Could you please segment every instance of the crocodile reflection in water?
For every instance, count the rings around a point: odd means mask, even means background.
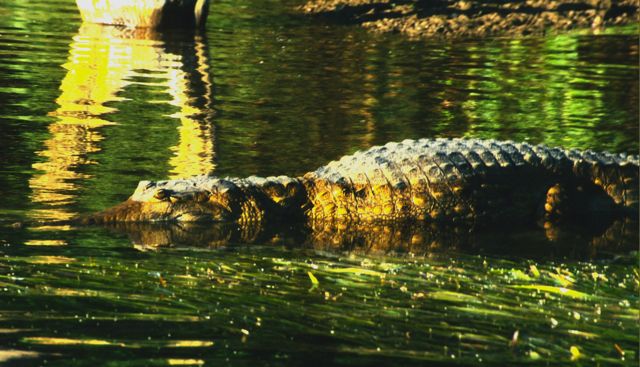
[[[629,219],[620,219],[611,224],[607,230],[595,232],[579,228],[554,227],[552,236],[535,227],[521,227],[484,231],[474,231],[464,225],[421,224],[413,223],[385,224],[353,224],[346,227],[319,223],[312,227],[257,223],[242,226],[226,223],[132,223],[126,222],[106,224],[106,228],[118,234],[126,234],[136,249],[143,251],[155,251],[166,247],[211,250],[248,245],[272,245],[296,248],[304,247],[322,251],[345,251],[351,253],[403,253],[424,254],[440,250],[459,250],[469,252],[494,253],[524,257],[554,257],[593,258],[614,253],[624,253],[637,249],[637,221]]]
[[[45,161],[33,165],[40,172],[30,179],[29,184],[32,190],[32,200],[44,206],[29,213],[31,217],[38,220],[66,220],[77,215],[69,210],[69,205],[76,201],[75,193],[81,185],[79,181],[93,178],[82,167],[94,163],[90,157],[101,150],[102,132],[105,127],[119,123],[110,114],[117,112],[118,102],[123,100],[121,93],[134,84],[143,84],[164,90],[171,97],[166,103],[179,109],[171,116],[181,122],[178,128],[179,144],[169,148],[172,152],[169,162],[172,177],[179,177],[211,173],[215,167],[214,133],[213,128],[212,88],[206,44],[199,34],[181,32],[171,36],[145,29],[129,29],[89,24],[84,24],[71,42],[69,60],[62,66],[68,71],[60,86],[61,93],[56,101],[59,107],[49,114],[57,119],[49,126],[50,138],[44,142],[44,149],[38,153]],[[148,76],[139,70],[154,74],[153,82],[142,82],[134,80],[136,76]]]

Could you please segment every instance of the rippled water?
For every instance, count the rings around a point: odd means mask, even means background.
[[[597,35],[586,32],[536,38],[444,41],[438,40],[409,41],[397,35],[374,35],[357,28],[325,23],[295,14],[296,1],[214,1],[206,33],[137,31],[81,24],[73,1],[5,0],[0,3],[0,178],[3,191],[0,218],[4,224],[19,220],[65,219],[112,205],[128,197],[139,179],[163,179],[210,172],[223,176],[301,174],[356,150],[389,141],[423,137],[477,137],[520,140],[585,149],[638,153],[638,28],[616,29]],[[580,233],[547,233],[539,228],[460,239],[460,233],[436,238],[397,229],[378,228],[365,235],[341,234],[339,247],[332,234],[309,241],[290,231],[253,235],[226,229],[124,231],[98,228],[48,226],[0,229],[0,362],[21,365],[184,365],[417,364],[570,364],[638,364],[639,275],[637,264],[637,223],[622,223],[603,236]],[[175,246],[158,248],[152,245],[167,240]]]

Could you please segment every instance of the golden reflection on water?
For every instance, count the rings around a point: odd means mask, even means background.
[[[214,132],[211,122],[206,120],[204,124],[195,117],[209,114],[212,109],[212,89],[211,78],[208,71],[207,49],[201,39],[197,39],[194,48],[197,65],[197,69],[193,75],[199,75],[204,91],[205,110],[196,106],[194,98],[187,93],[193,80],[186,72],[180,69],[174,69],[173,78],[168,79],[168,85],[173,99],[170,103],[181,110],[172,116],[180,119],[179,133],[180,137],[178,145],[171,148],[174,154],[168,163],[173,167],[170,178],[178,178],[211,173],[215,170],[214,159]]]
[[[169,358],[171,359],[167,359],[167,364],[171,366],[178,365],[204,365],[206,361],[199,359],[185,359]]]
[[[29,351],[15,350],[7,349],[9,350],[0,350],[0,363],[6,362],[12,359],[16,359],[33,358],[40,356],[40,353],[33,352]]]
[[[41,337],[27,337],[23,339],[23,341],[30,344],[58,345],[82,345],[101,346],[105,346],[118,345],[105,340],[95,339],[79,339],[63,338]]]
[[[115,346],[127,348],[139,348],[152,346],[174,348],[205,348],[213,346],[215,343],[209,340],[185,340],[163,341],[114,341],[99,339],[80,339],[70,338],[33,336],[23,338],[22,341],[29,344],[50,345],[74,345],[97,346]],[[196,361],[192,359],[175,359],[175,361]]]
[[[118,111],[117,104],[128,100],[120,95],[131,84],[143,85],[162,90],[171,97],[168,101],[157,101],[147,100],[151,109],[154,103],[165,103],[176,107],[178,111],[170,116],[180,121],[178,129],[179,143],[169,149],[172,153],[169,159],[170,177],[180,177],[211,173],[215,169],[214,134],[212,123],[212,87],[208,67],[207,48],[200,35],[195,35],[170,42],[179,42],[177,53],[167,51],[169,42],[163,34],[146,29],[126,29],[108,26],[86,24],[81,27],[71,43],[68,61],[62,66],[68,71],[60,86],[60,96],[55,100],[59,107],[49,114],[57,119],[48,127],[50,137],[44,143],[44,149],[37,153],[46,160],[32,166],[41,172],[30,179],[31,198],[34,203],[40,203],[44,207],[31,211],[30,217],[40,220],[67,220],[76,215],[69,207],[76,199],[77,191],[82,185],[79,181],[91,179],[92,175],[83,172],[82,167],[95,163],[90,156],[101,151],[102,127],[119,123],[110,114]]]
[[[33,240],[29,240],[25,241],[24,245],[31,246],[64,246],[68,244],[65,241],[61,240],[49,240],[39,239],[35,239]],[[66,230],[70,229],[68,227],[64,227],[58,228],[52,226],[47,229],[53,230],[51,229],[61,229]],[[37,229],[42,230],[42,226]]]

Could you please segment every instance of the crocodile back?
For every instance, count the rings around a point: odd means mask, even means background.
[[[459,220],[520,221],[534,216],[544,202],[547,190],[555,184],[588,185],[601,187],[616,204],[637,210],[638,157],[605,153],[584,152],[506,141],[471,139],[419,139],[387,144],[346,156],[304,176],[311,205],[310,216],[315,219],[384,221],[405,218],[436,221],[443,219]]]

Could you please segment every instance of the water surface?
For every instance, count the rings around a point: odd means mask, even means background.
[[[389,141],[427,137],[474,137],[518,140],[574,148],[638,153],[638,34],[635,28],[514,39],[409,41],[398,35],[376,35],[351,27],[329,24],[294,13],[295,1],[216,1],[205,33],[136,31],[81,24],[73,1],[4,1],[0,5],[0,180],[3,190],[1,221],[63,219],[107,207],[127,198],[140,179],[166,179],[208,173],[224,176],[302,174],[343,155]],[[0,228],[0,361],[23,365],[197,365],[299,365],[304,363],[358,365],[423,365],[427,361],[466,365],[567,364],[636,365],[638,356],[638,294],[640,278],[637,265],[637,224],[622,224],[613,232],[633,235],[614,238],[614,246],[591,233],[547,233],[537,226],[514,233],[491,233],[458,241],[458,234],[438,238],[384,229],[364,237],[347,233],[336,247],[333,234],[310,241],[292,231],[256,236],[227,231],[172,238],[172,246],[158,248],[147,244],[167,238],[162,230],[142,237],[108,229],[59,227]]]

